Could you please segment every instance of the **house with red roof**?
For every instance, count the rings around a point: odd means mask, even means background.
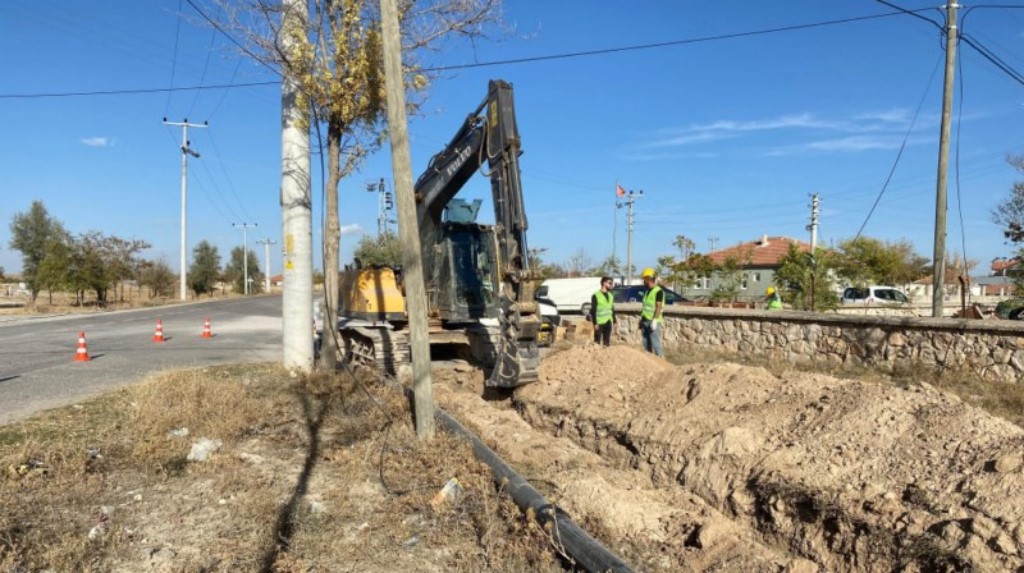
[[[795,245],[799,251],[809,253],[811,249],[811,244],[790,237],[762,235],[760,238],[706,254],[711,260],[720,265],[731,259],[735,261],[740,270],[739,281],[740,292],[738,298],[750,300],[763,298],[767,287],[774,285],[774,275],[780,266],[782,258],[787,254],[791,245]],[[692,298],[709,297],[718,288],[724,285],[726,278],[715,272],[714,276],[698,278],[694,286],[684,289],[682,295]]]

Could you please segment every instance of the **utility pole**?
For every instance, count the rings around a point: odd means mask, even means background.
[[[264,245],[265,257],[265,281],[264,292],[269,294],[271,286],[271,278],[270,263],[269,259],[270,255],[270,246],[278,243],[267,238],[256,243]]]
[[[811,233],[810,237],[811,253],[813,254],[816,249],[817,241],[818,224],[820,212],[820,197],[818,193],[812,194],[811,211],[811,223],[805,228]]]
[[[626,271],[626,284],[630,286],[632,275],[632,238],[634,227],[634,213],[633,206],[636,200],[642,197],[644,192],[642,190],[638,191],[631,190],[627,192],[624,203],[616,203],[617,208],[627,207],[627,248]]]
[[[421,439],[431,439],[434,434],[434,404],[431,384],[429,342],[427,336],[427,310],[420,241],[417,230],[417,220],[407,128],[404,75],[401,59],[401,40],[396,0],[380,0],[383,52],[388,121],[391,143],[394,184],[397,202],[399,238],[402,249],[409,320],[413,376],[414,413],[417,436]]]
[[[955,0],[949,0],[946,5],[947,16],[946,21],[946,59],[942,114],[941,118],[937,180],[933,262],[933,284],[932,317],[943,317],[945,272],[945,248],[947,205],[947,178],[950,130],[955,69],[956,48],[958,36],[957,19],[957,10],[959,6]]]
[[[312,332],[314,321],[313,311],[312,206],[310,167],[309,110],[298,105],[300,90],[297,80],[286,73],[282,79],[281,189],[283,265],[282,326],[283,364],[287,369],[307,373],[312,371],[314,359]],[[307,3],[303,0],[282,0],[281,7],[283,12],[278,40],[283,54],[291,53],[297,37],[303,37],[308,17]],[[333,344],[333,329],[324,328],[325,344]]]
[[[186,118],[183,122],[168,122],[165,116],[163,124],[173,126],[181,126],[183,130],[181,149],[182,153],[181,166],[181,208],[180,243],[180,275],[179,279],[180,300],[187,301],[187,284],[186,280],[187,266],[187,238],[186,234],[187,224],[186,214],[187,198],[187,159],[189,155],[199,159],[200,154],[189,147],[188,132],[188,127],[203,128],[208,127],[208,121],[201,124],[190,124]]]
[[[237,224],[233,223],[232,226],[237,228],[241,227],[243,231],[243,288],[245,296],[249,294],[249,278],[247,264],[247,231],[248,227],[256,227],[259,225],[255,223],[250,224],[246,223]]]
[[[714,252],[716,249],[717,243],[719,242],[719,238],[717,236],[713,236],[708,238],[709,243],[710,247],[710,252]]]

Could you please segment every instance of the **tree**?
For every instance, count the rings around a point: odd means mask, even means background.
[[[227,20],[218,26],[234,37],[242,38],[247,53],[296,82],[300,91],[298,106],[312,108],[316,126],[323,125],[328,167],[325,195],[323,242],[327,323],[337,323],[340,228],[338,208],[338,189],[340,181],[355,171],[369,154],[378,149],[387,136],[384,126],[386,107],[381,28],[377,2],[370,0],[312,0],[302,4],[302,13],[283,17],[283,11],[294,8],[274,0],[216,0]],[[452,44],[453,37],[474,38],[482,36],[486,27],[500,19],[500,0],[444,0],[422,1],[408,0],[399,3],[403,34],[403,61],[409,71],[406,81],[411,109],[416,109],[418,97],[428,87],[431,77],[420,71],[416,63],[420,53],[437,51]],[[336,361],[335,348],[328,344],[322,356],[323,367],[333,371]],[[283,45],[291,46],[287,54],[280,49]],[[313,17],[307,17],[306,9],[311,9]]]
[[[565,267],[569,277],[579,277],[586,276],[592,273],[593,261],[583,248],[581,247],[572,255],[566,260]]]
[[[624,266],[616,255],[612,254],[605,259],[594,269],[594,273],[602,276],[615,277],[621,276],[624,270]]]
[[[820,311],[834,309],[838,304],[839,300],[833,277],[834,255],[831,251],[821,248],[816,249],[813,255],[799,250],[795,244],[791,243],[786,254],[779,262],[780,266],[775,273],[775,285],[786,302],[799,309]]]
[[[115,236],[104,237],[104,249],[107,259],[108,270],[113,283],[119,286],[118,293],[118,302],[124,302],[124,284],[126,280],[136,279],[144,261],[138,257],[141,251],[150,248],[150,244],[144,241],[136,239],[125,239]]]
[[[712,299],[718,301],[735,301],[738,296],[742,286],[744,273],[742,264],[737,256],[729,255],[717,269],[716,269],[720,280],[711,295]]]
[[[22,278],[31,294],[31,305],[34,305],[41,288],[38,282],[37,275],[39,267],[45,257],[48,243],[55,238],[66,233],[63,226],[60,222],[49,215],[42,201],[37,200],[32,202],[28,212],[16,214],[13,218],[10,226],[11,236],[9,244],[10,248],[20,251],[22,255]]]
[[[695,252],[695,242],[684,235],[677,235],[673,241],[673,245],[679,252],[679,256],[665,255],[657,259],[658,267],[657,271],[664,281],[673,285],[675,289],[692,287],[700,277],[709,277],[720,268],[707,256]]]
[[[193,248],[193,261],[189,268],[188,277],[189,288],[199,297],[203,294],[212,294],[216,287],[220,272],[221,258],[217,248],[204,239]]]
[[[551,278],[559,278],[567,276],[565,270],[561,265],[553,263],[545,263],[541,255],[548,250],[545,248],[533,248],[529,250],[529,258],[531,270],[535,275],[538,282]]]
[[[401,246],[397,235],[389,231],[378,235],[362,235],[354,251],[354,258],[358,266],[367,267],[386,267],[397,268],[402,266],[402,257]]]
[[[148,287],[149,293],[149,298],[153,298],[157,296],[168,297],[172,296],[177,277],[165,260],[161,259],[154,261],[141,261],[138,270],[138,279],[140,286]]]
[[[225,267],[223,273],[225,281],[230,282],[235,293],[245,293],[245,280],[249,280],[249,294],[262,292],[262,283],[256,279],[261,273],[255,251],[247,250],[240,246],[232,249],[229,262]],[[243,251],[245,251],[245,257],[247,261],[243,261]]]
[[[1024,243],[1024,182],[1015,182],[1010,191],[1010,195],[998,203],[991,213],[993,222],[1003,227],[1004,237],[1011,243],[1017,245]],[[1024,173],[1024,155],[1007,156],[1007,162],[1019,172]]]
[[[40,289],[47,289],[49,303],[53,305],[53,291],[71,288],[71,278],[75,268],[74,259],[75,244],[73,238],[61,230],[48,239],[45,250],[45,256],[37,268],[35,280]]]
[[[840,242],[837,249],[836,269],[839,275],[851,284],[859,285],[878,284],[888,284],[895,285],[909,283],[926,275],[928,259],[915,253],[912,244],[905,240],[886,242],[866,236]]]

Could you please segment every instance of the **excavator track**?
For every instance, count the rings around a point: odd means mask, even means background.
[[[385,374],[396,375],[402,365],[411,364],[411,353],[407,333],[383,327],[347,327],[340,330],[344,346],[344,354],[348,363],[379,367]]]

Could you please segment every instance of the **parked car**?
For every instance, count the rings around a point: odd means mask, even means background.
[[[897,304],[908,303],[909,299],[905,293],[895,287],[880,285],[872,285],[864,287],[849,287],[845,289],[841,297],[841,304]]]
[[[1024,320],[1024,298],[1016,298],[999,302],[996,306],[994,311],[997,316],[1004,319],[1017,320]]]
[[[642,302],[643,297],[647,290],[646,285],[632,285],[628,286],[617,286],[612,289],[614,303],[629,303]],[[665,305],[677,304],[683,302],[688,302],[691,300],[665,287],[661,287],[665,294]]]

